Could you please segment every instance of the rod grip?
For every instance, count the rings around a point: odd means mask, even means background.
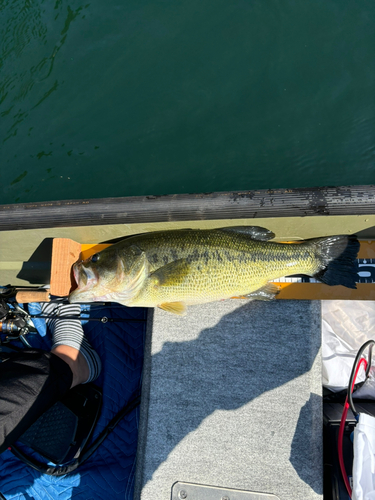
[[[43,302],[49,302],[50,300],[50,295],[49,290],[32,291],[28,291],[26,290],[24,291],[18,291],[16,295],[16,299],[18,303]]]

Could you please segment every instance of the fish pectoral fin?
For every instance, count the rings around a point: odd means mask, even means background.
[[[184,280],[190,270],[190,265],[186,259],[179,259],[164,266],[160,268],[151,274],[150,278],[155,286],[171,286],[181,284]]]
[[[268,284],[261,288],[244,296],[253,300],[260,300],[267,301],[275,299],[277,294],[281,291],[280,290],[276,285],[269,283]]]
[[[229,227],[225,227],[218,229],[221,231],[245,234],[255,240],[263,241],[267,241],[273,239],[276,235],[271,231],[267,229],[257,226],[231,226]]]
[[[181,316],[185,316],[186,314],[186,309],[187,311],[186,304],[183,302],[170,302],[168,303],[163,303],[158,305],[159,308],[171,313],[174,314]]]

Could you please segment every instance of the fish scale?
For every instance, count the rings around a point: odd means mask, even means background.
[[[184,259],[190,264],[190,272],[181,282],[179,274],[168,285],[158,285],[152,280],[152,276],[147,280],[139,295],[133,300],[134,305],[143,304],[151,306],[166,302],[184,301],[187,305],[229,298],[235,295],[246,295],[262,287],[273,278],[278,278],[288,274],[302,273],[313,274],[317,271],[317,262],[312,251],[307,252],[303,245],[289,245],[277,243],[258,242],[242,235],[234,236],[228,235],[217,230],[216,234],[211,234],[209,239],[199,238],[192,235],[183,249],[178,252],[178,259]],[[168,245],[166,241],[165,248],[161,247],[168,255]],[[168,260],[168,265],[173,261]]]
[[[268,241],[275,235],[266,229],[257,227],[233,227],[211,230],[177,230],[148,233],[129,237],[74,266],[74,272],[79,286],[70,296],[71,302],[99,300],[111,300],[129,306],[159,307],[178,314],[184,314],[187,305],[214,301],[241,295],[263,300],[273,298],[278,290],[268,282],[287,275],[302,274],[313,276],[319,273],[319,279],[329,284],[341,284],[355,289],[355,269],[354,262],[360,245],[354,236],[335,236],[310,240],[296,244],[277,243]]]

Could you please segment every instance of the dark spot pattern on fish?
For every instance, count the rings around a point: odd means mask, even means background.
[[[288,262],[291,260],[295,260],[296,258],[295,256],[293,257],[287,253],[279,252],[270,252],[268,253],[253,253],[249,254],[243,253],[243,259],[241,256],[239,260],[242,262],[250,262],[248,263],[255,262]],[[303,254],[298,257],[298,260],[303,258]],[[310,256],[306,252],[306,257]]]
[[[241,252],[238,258],[238,261],[241,263],[245,263],[247,259],[245,253],[246,252]]]
[[[178,259],[178,254],[176,250],[172,249],[171,252],[171,256],[173,261],[179,260]]]
[[[189,255],[188,255],[186,259],[189,264],[195,261],[201,260],[200,259],[200,255],[198,250],[196,249]]]
[[[223,260],[221,256],[219,251],[217,249],[215,252],[215,257],[218,262],[222,262]]]
[[[226,250],[225,249],[224,254],[228,262],[234,262],[235,259],[234,258],[233,254]]]
[[[157,264],[158,262],[158,256],[155,252],[152,256],[152,263]]]
[[[163,256],[163,261],[164,265],[167,265],[168,263],[168,258],[165,254],[165,256]]]
[[[203,251],[201,256],[203,260],[204,259],[206,265],[208,265],[209,259],[210,259],[210,255],[208,251],[206,249],[204,252]]]

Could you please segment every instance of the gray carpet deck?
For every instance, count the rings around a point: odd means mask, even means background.
[[[321,364],[320,359],[321,325],[320,302],[294,301],[253,302],[234,300],[190,307],[184,319],[156,309],[149,325],[148,349],[146,353],[135,496],[135,500],[170,500],[172,484],[178,481],[240,489],[275,494],[282,500],[323,499]]]

